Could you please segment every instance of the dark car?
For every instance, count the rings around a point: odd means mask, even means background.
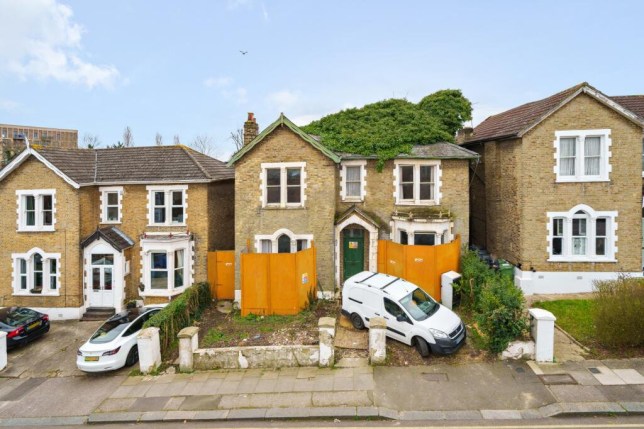
[[[34,310],[23,307],[7,307],[0,309],[0,331],[7,332],[7,348],[10,349],[17,346],[23,345],[39,337],[49,331],[50,327],[49,316]]]

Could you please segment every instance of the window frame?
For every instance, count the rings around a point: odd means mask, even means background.
[[[16,253],[12,254],[13,267],[12,278],[12,296],[59,296],[61,287],[61,253],[48,253],[39,248],[34,248],[26,253]],[[35,281],[36,273],[40,273],[42,277],[42,288],[40,293],[33,293],[30,291],[35,289]],[[38,254],[42,259],[42,269],[38,271],[35,270],[35,258]],[[25,273],[22,272],[22,263],[24,260]],[[22,282],[25,278],[25,289],[22,288]],[[52,266],[54,266],[54,270],[52,272]]]
[[[290,238],[290,253],[295,253],[299,251],[311,248],[314,237],[313,234],[296,234],[289,230],[283,228],[270,235],[255,235],[255,253],[279,253],[279,247],[278,242],[281,236],[286,236]],[[269,248],[271,252],[264,252],[265,248]]]
[[[611,129],[589,129],[585,130],[563,130],[555,131],[555,138],[554,142],[555,154],[555,162],[554,171],[557,183],[596,182],[603,182],[610,181],[610,175],[612,168],[610,161],[612,154],[610,150],[612,144],[611,133]],[[589,175],[585,174],[586,160],[587,157],[585,152],[586,138],[600,137],[599,170],[599,175]],[[574,175],[561,175],[561,139],[575,138]]]
[[[55,231],[56,219],[56,189],[36,189],[34,190],[17,190],[16,193],[18,210],[17,219],[17,232],[51,232]],[[34,197],[34,225],[27,225],[27,215],[26,217],[27,206],[26,201],[28,197]],[[51,210],[45,210],[44,205],[44,199],[45,195],[51,197]],[[45,211],[51,211],[51,225],[44,225]]]
[[[169,235],[165,233],[148,233],[147,238],[141,239],[141,281],[143,285],[143,290],[139,292],[139,296],[161,296],[165,297],[178,295],[192,285],[194,273],[193,274],[194,264],[193,258],[194,250],[194,242],[191,236],[184,233],[180,233]],[[163,289],[152,289],[152,271],[158,271],[161,269],[152,269],[152,259],[154,253],[166,253],[166,268],[161,270],[167,272],[167,287]],[[183,285],[176,287],[175,280],[175,276],[177,268],[175,258],[178,251],[183,251]]]
[[[122,224],[122,215],[123,211],[122,207],[123,201],[123,187],[99,187],[100,197],[100,203],[101,223],[106,224]],[[117,207],[117,220],[108,220],[108,211],[110,207]],[[109,204],[109,195],[114,193],[118,194],[117,195],[117,205]]]
[[[439,205],[442,197],[441,191],[442,183],[441,179],[442,175],[441,160],[396,160],[394,163],[394,196],[396,205],[414,205],[416,206]],[[420,198],[421,191],[421,167],[432,167],[431,181],[422,183],[432,183],[431,190],[433,198],[425,199]],[[402,167],[413,167],[412,192],[412,198],[403,198],[402,185],[403,187],[402,172]],[[403,182],[407,184],[411,182]]]
[[[187,226],[188,210],[188,185],[181,185],[163,186],[155,185],[153,186],[146,186],[146,190],[148,191],[148,226]],[[180,223],[172,221],[172,210],[177,207],[183,207],[183,222]],[[155,222],[155,209],[164,208],[165,217],[164,222]],[[177,206],[173,205],[173,193],[182,191],[182,206]],[[162,192],[164,195],[163,205],[155,205],[155,193]]]
[[[548,262],[617,262],[616,256],[617,250],[617,211],[597,211],[586,205],[580,204],[565,212],[547,212],[547,220],[547,243]],[[585,243],[585,254],[575,254],[574,240],[576,236],[583,238]],[[584,234],[573,235],[573,223],[585,221],[585,230]],[[597,235],[597,220],[605,220],[605,235]],[[557,255],[553,253],[554,249],[553,239],[561,239],[561,254]],[[604,254],[597,254],[597,238],[604,239]],[[561,235],[555,235],[554,221],[560,221],[562,228]]]
[[[342,161],[340,173],[340,196],[342,201],[353,202],[360,202],[364,201],[367,194],[366,184],[367,170],[366,172],[367,160],[354,160],[352,161]],[[359,168],[359,188],[360,190],[359,195],[348,195],[348,168]]]
[[[261,168],[260,185],[262,194],[260,198],[263,208],[304,208],[306,199],[306,162],[284,162],[282,163],[262,163]],[[300,202],[288,203],[288,188],[296,186],[288,183],[288,170],[300,169]],[[268,202],[268,170],[280,170],[280,181],[279,185],[280,193],[280,197],[279,202]],[[277,185],[271,185],[272,188]]]

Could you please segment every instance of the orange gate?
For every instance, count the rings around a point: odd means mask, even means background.
[[[441,274],[451,270],[459,272],[460,254],[460,236],[458,235],[451,243],[431,246],[417,245],[404,245],[385,240],[378,240],[378,271],[384,273],[403,278],[417,285],[439,302],[441,298]]]
[[[234,257],[234,251],[216,251],[214,252],[208,252],[207,271],[208,282],[210,283],[212,297],[221,300],[230,300],[234,299],[234,282],[235,276]]]
[[[242,317],[249,314],[264,315],[278,314],[283,315],[292,315],[298,313],[307,306],[309,299],[316,291],[317,280],[316,265],[316,250],[314,246],[310,248],[296,253],[283,253],[279,254],[265,253],[253,253],[241,254],[241,311]]]

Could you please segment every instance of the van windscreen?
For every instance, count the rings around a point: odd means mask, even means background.
[[[438,310],[439,306],[431,297],[420,288],[416,288],[412,293],[402,298],[399,302],[415,320],[420,321],[424,320],[431,316]]]

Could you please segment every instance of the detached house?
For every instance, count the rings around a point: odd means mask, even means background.
[[[239,254],[243,252],[258,253],[276,253],[295,252],[309,247],[313,241],[317,249],[318,295],[331,296],[347,277],[364,270],[377,271],[378,239],[385,239],[404,244],[434,245],[452,242],[458,233],[465,244],[469,240],[469,188],[468,165],[478,156],[474,152],[450,143],[439,143],[414,147],[410,154],[403,154],[386,162],[381,173],[376,170],[377,157],[335,152],[327,148],[319,137],[307,134],[283,115],[259,134],[254,116],[250,114],[244,126],[244,145],[228,162],[235,167],[235,211],[237,286],[236,297],[239,301]]]
[[[620,273],[641,277],[643,264],[642,217],[642,195],[644,116],[644,96],[608,97],[585,82],[544,99],[528,103],[486,119],[468,135],[464,135],[464,146],[480,154],[480,163],[472,170],[471,215],[471,242],[486,248],[491,253],[516,265],[515,282],[527,293],[562,293],[592,291],[594,280],[613,278]]]
[[[233,171],[222,162],[182,146],[157,146],[94,150],[82,149],[27,148],[0,172],[0,306],[19,305],[42,309],[55,318],[79,318],[88,310],[99,308],[121,310],[130,299],[142,299],[147,303],[167,302],[195,282],[206,280],[206,262],[208,250],[233,248]]]

